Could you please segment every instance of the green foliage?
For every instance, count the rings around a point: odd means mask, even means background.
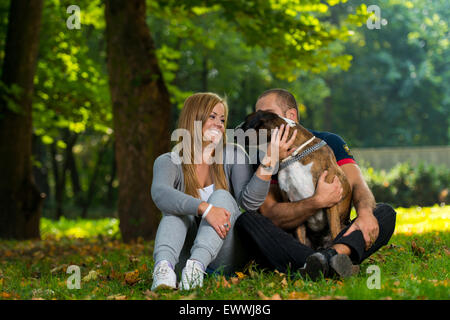
[[[104,22],[102,1],[80,1],[76,4],[82,8],[81,15],[82,29],[68,29],[65,22],[69,16],[64,9],[70,5],[71,1],[59,1],[54,0],[45,2],[43,13],[39,58],[35,80],[35,91],[33,124],[35,133],[39,136],[48,136],[58,140],[61,128],[67,128],[72,132],[79,134],[89,129],[106,134],[111,134],[112,116],[109,97],[109,91],[105,68],[105,55],[103,39]]]
[[[346,52],[356,58],[347,72],[331,77],[329,81],[332,87],[331,100],[333,116],[333,125],[328,129],[343,135],[352,147],[366,147],[418,145],[447,145],[450,141],[450,92],[448,84],[450,80],[449,63],[450,58],[449,37],[450,6],[448,1],[429,1],[423,0],[405,1],[383,0],[377,3],[381,10],[381,16],[389,22],[380,29],[361,28],[359,33],[346,44]]]
[[[416,167],[412,166],[408,163],[403,163],[396,166],[388,172],[383,170],[377,171],[370,167],[362,169],[365,179],[373,193],[377,202],[383,202],[392,204],[394,206],[409,207],[418,205],[423,206],[427,206],[439,203],[449,203],[450,170],[445,167],[439,167],[421,164]]]
[[[234,127],[252,110],[257,97],[265,90],[272,87],[281,87],[291,89],[302,105],[301,114],[306,116],[304,102],[319,101],[327,94],[327,89],[320,77],[311,74],[329,69],[345,69],[349,67],[350,56],[341,53],[343,48],[339,43],[347,39],[365,16],[363,7],[349,10],[341,15],[342,24],[330,23],[329,6],[318,1],[301,2],[295,1],[222,1],[218,2],[198,1],[149,1],[149,26],[158,49],[158,57],[175,106],[180,108],[186,96],[193,92],[204,91],[213,91],[227,97],[230,108],[230,127]],[[330,5],[336,6],[340,1],[333,1]],[[174,112],[174,121],[178,112]]]

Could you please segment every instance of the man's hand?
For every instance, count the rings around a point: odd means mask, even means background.
[[[342,199],[342,195],[343,189],[339,179],[336,175],[331,183],[326,183],[325,179],[328,173],[329,172],[325,170],[319,178],[314,196],[318,208],[328,208],[333,206],[338,203]]]
[[[378,237],[379,233],[379,227],[378,222],[372,212],[367,212],[363,214],[358,214],[358,216],[343,236],[346,236],[356,230],[360,230],[362,232],[365,242],[366,246],[365,250],[367,251],[374,243]]]

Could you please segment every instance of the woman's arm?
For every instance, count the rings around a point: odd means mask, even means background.
[[[177,177],[177,171],[180,169],[171,160],[170,154],[163,154],[156,159],[153,166],[153,179],[151,189],[151,196],[156,206],[164,213],[178,215],[198,215],[198,209],[202,201],[185,193],[175,189],[174,184]]]
[[[230,173],[230,181],[233,189],[234,195],[238,205],[247,211],[257,211],[264,201],[269,190],[270,184],[270,179],[265,179],[261,179],[253,169],[252,164],[250,164],[249,158],[244,149],[239,145],[232,145],[234,148],[233,153],[237,154],[237,157],[240,161],[231,164]],[[228,153],[230,152],[231,147],[228,147]]]
[[[231,178],[238,205],[248,211],[257,211],[264,202],[268,193],[272,174],[275,172],[278,161],[287,157],[296,150],[290,148],[296,138],[297,130],[295,130],[289,139],[289,126],[282,125],[274,130],[271,137],[271,140],[267,148],[267,153],[262,160],[260,165],[254,173],[247,154],[241,146],[236,147],[237,157],[239,159],[245,158],[245,164],[237,164],[232,167],[232,174]]]

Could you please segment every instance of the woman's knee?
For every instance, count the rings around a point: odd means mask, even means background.
[[[233,215],[237,215],[241,212],[240,211],[235,199],[234,198],[231,194],[231,193],[226,190],[222,189],[221,189],[214,191],[211,195],[207,202],[215,206],[227,209]]]

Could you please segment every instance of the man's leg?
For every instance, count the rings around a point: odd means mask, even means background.
[[[350,257],[353,263],[359,264],[383,246],[387,244],[392,236],[395,228],[396,216],[396,212],[389,204],[379,203],[374,210],[374,217],[378,220],[379,228],[379,233],[378,237],[372,246],[366,252],[364,238],[361,231],[357,230],[345,237],[342,237],[351,225],[351,224],[342,230],[332,244],[343,244],[350,248],[351,252]]]
[[[256,256],[257,262],[262,263],[262,267],[267,267],[279,270],[281,272],[286,272],[289,266],[294,273],[298,269],[303,267],[306,261],[307,257],[314,253],[314,250],[302,244],[290,234],[274,225],[272,221],[266,217],[258,213],[249,212],[245,212],[237,219],[235,227],[245,246],[248,252],[252,252]]]

